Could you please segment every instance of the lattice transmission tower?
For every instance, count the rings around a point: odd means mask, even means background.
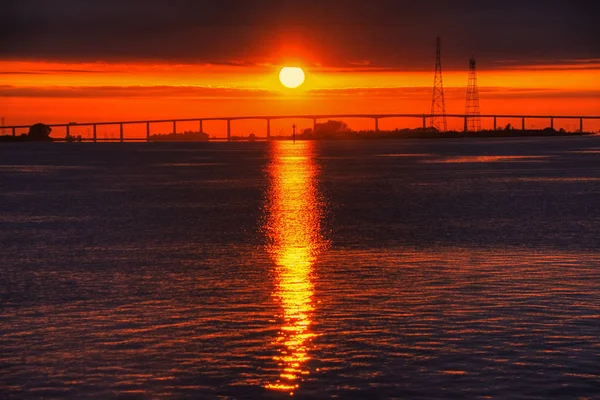
[[[478,84],[477,80],[476,63],[475,58],[471,57],[469,64],[469,73],[466,103],[466,110],[465,131],[481,131],[481,122],[479,100]]]
[[[441,38],[437,37],[436,65],[434,82],[433,93],[430,122],[429,126],[443,132],[447,130],[447,126],[445,105],[442,74],[441,55]]]

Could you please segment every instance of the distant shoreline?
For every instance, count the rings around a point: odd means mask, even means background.
[[[447,131],[447,132],[415,130],[408,129],[391,131],[358,131],[299,134],[295,135],[295,140],[389,140],[418,139],[449,139],[472,138],[501,138],[524,137],[551,137],[574,136],[588,136],[598,134],[594,132],[570,132],[546,128],[542,130],[485,130],[473,132]],[[220,138],[216,140],[212,140],[207,137],[196,138],[188,133],[172,135],[153,135],[148,142],[159,143],[175,143],[179,142],[192,143],[222,142],[228,139]],[[4,135],[0,137],[0,142],[9,143],[36,142],[65,142],[76,141],[91,142],[92,139],[84,138],[77,140],[67,140],[63,138],[51,138],[44,140],[36,140],[23,135],[18,136]],[[266,141],[266,137],[251,137],[235,136],[230,138],[229,142],[243,142]],[[267,140],[294,140],[293,134],[283,136],[272,136]],[[142,139],[125,139],[124,142],[147,142]],[[109,140],[98,139],[98,143],[119,142],[113,139]]]
[[[450,131],[446,132],[415,130],[381,131],[380,132],[370,131],[330,133],[331,134],[297,134],[295,140],[393,140],[416,139],[450,139],[473,138],[490,138],[535,137],[552,137],[575,136],[588,136],[595,135],[595,132],[572,132],[544,129],[542,130],[485,130],[473,132],[468,132]],[[270,140],[294,140],[292,135],[284,136],[271,136]]]

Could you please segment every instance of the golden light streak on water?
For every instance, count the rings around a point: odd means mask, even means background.
[[[312,315],[314,311],[313,286],[312,277],[314,260],[325,242],[320,233],[320,223],[322,212],[317,189],[317,181],[318,169],[314,160],[314,144],[310,142],[300,142],[295,144],[288,142],[274,142],[271,148],[271,162],[269,166],[270,182],[266,230],[269,241],[268,250],[275,264],[276,290],[274,294],[282,306],[283,323],[275,344],[278,348],[279,354],[274,357],[281,369],[278,381],[265,384],[267,389],[289,392],[291,394],[298,388],[302,377],[311,373],[305,365],[310,358],[311,341],[315,335],[310,328]]]

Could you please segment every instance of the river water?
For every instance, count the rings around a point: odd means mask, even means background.
[[[0,398],[290,398],[327,398],[494,399],[600,398],[600,137],[520,139],[166,144],[5,144],[0,149]]]

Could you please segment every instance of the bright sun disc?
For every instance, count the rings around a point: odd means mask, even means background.
[[[305,76],[304,72],[301,68],[297,67],[284,67],[280,72],[279,76],[281,84],[288,88],[297,88],[303,84],[305,80]]]

